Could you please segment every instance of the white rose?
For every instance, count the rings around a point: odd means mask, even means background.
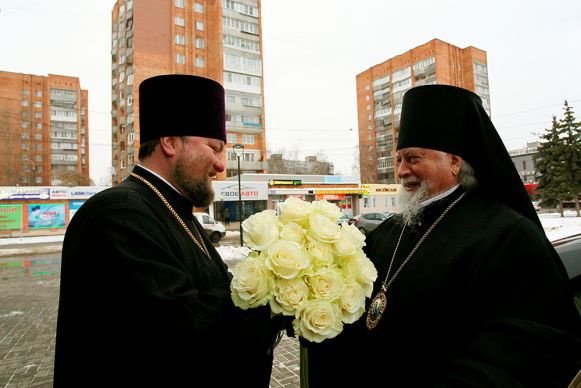
[[[284,224],[292,221],[304,226],[307,224],[309,215],[312,213],[312,204],[295,197],[288,197],[283,203],[279,204],[280,218],[280,222]]]
[[[341,312],[337,304],[324,300],[312,300],[305,304],[301,309],[297,311],[296,318],[293,322],[293,326],[295,333],[312,342],[319,343],[326,339],[333,338],[339,334],[343,328],[342,317]]]
[[[353,225],[349,225],[346,223],[342,223],[340,230],[340,236],[338,240],[334,243],[334,250],[336,255],[342,257],[355,255],[354,254],[365,245],[365,236]]]
[[[346,282],[344,290],[340,297],[339,302],[341,309],[343,322],[350,324],[358,320],[362,316],[365,311],[365,294],[363,288],[355,281],[351,280]]]
[[[309,225],[307,233],[310,239],[313,239],[325,243],[335,243],[339,239],[340,235],[340,230],[339,225],[320,213],[314,213],[309,216]]]
[[[306,280],[312,295],[316,299],[321,299],[334,300],[340,297],[345,287],[345,281],[344,283],[343,273],[336,268],[332,267],[324,267],[312,274],[306,276]]]
[[[276,281],[273,293],[273,297],[269,301],[272,312],[276,314],[282,313],[283,315],[294,316],[297,310],[303,306],[308,301],[309,291],[308,287],[303,278],[299,277],[290,280],[280,279]]]
[[[269,246],[267,253],[266,264],[269,269],[278,276],[284,279],[291,279],[297,276],[300,272],[309,267],[310,262],[307,250],[299,244],[291,241],[281,240],[277,240]]]
[[[370,297],[373,290],[373,284],[377,277],[377,271],[373,264],[365,255],[361,249],[354,256],[343,261],[342,265],[345,278],[349,279],[353,279],[359,283],[363,287],[366,297]]]
[[[278,221],[275,210],[265,210],[251,216],[242,222],[243,234],[244,243],[253,250],[261,251],[267,249],[269,245],[278,239],[280,233],[279,228],[279,221]]]
[[[233,278],[230,285],[232,299],[235,305],[243,309],[251,308],[267,304],[271,296],[274,285],[274,278],[260,257],[250,257],[237,264],[233,270]]]
[[[316,201],[312,202],[313,208],[313,212],[320,213],[328,218],[336,224],[342,213],[340,208],[336,205],[325,200]]]
[[[302,244],[304,240],[304,231],[301,225],[294,222],[289,222],[284,224],[281,232],[280,233],[280,238],[284,240],[293,241],[297,243]]]
[[[334,261],[333,249],[330,244],[320,242],[315,240],[310,240],[307,246],[307,249],[312,259],[312,263],[315,268],[332,265]]]

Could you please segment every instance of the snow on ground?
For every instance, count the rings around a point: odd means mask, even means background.
[[[220,246],[216,248],[218,252],[222,258],[225,262],[232,261],[238,261],[242,259],[247,256],[250,251],[250,249],[246,247],[234,246]],[[234,232],[235,233],[239,235],[238,233]]]
[[[560,217],[560,213],[544,213],[538,214],[546,234],[549,240],[552,241],[565,237],[581,233],[581,217],[576,217],[576,211],[565,211],[564,217]]]
[[[581,233],[581,217],[576,217],[575,211],[566,211],[561,218],[559,213],[544,213],[538,214],[546,234],[549,240],[552,241],[568,236]],[[237,261],[243,259],[250,251],[247,247],[233,246],[221,246],[216,248],[224,261]],[[227,231],[228,234],[239,236],[238,232]]]

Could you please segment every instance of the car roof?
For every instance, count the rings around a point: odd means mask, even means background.
[[[578,234],[570,236],[553,241],[552,244],[559,255],[562,262],[572,283],[574,289],[581,289],[581,234]]]

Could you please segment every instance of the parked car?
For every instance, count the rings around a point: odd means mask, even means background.
[[[342,215],[338,220],[338,225],[340,225],[344,222],[347,222],[349,225],[353,223],[354,217],[348,216],[350,215]]]
[[[581,314],[581,234],[576,234],[567,237],[552,241],[553,246],[559,255],[564,265],[570,280],[570,285],[574,295],[574,301],[580,314]]]
[[[374,212],[360,215],[355,217],[353,223],[363,234],[367,234],[377,227],[382,222],[394,215],[394,213],[384,212]]]
[[[202,226],[212,242],[214,243],[218,243],[222,237],[226,236],[226,230],[224,225],[220,222],[216,221],[206,213],[193,213]]]

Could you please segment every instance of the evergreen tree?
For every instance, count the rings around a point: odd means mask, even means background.
[[[576,122],[572,109],[565,100],[564,117],[558,121],[554,115],[552,125],[541,138],[541,142],[536,159],[539,185],[536,190],[540,195],[543,203],[551,205],[557,204],[560,212],[563,217],[563,201],[574,201],[577,209],[577,216],[579,216],[579,195],[581,191],[581,136],[580,131],[581,123]]]
[[[564,116],[560,121],[561,133],[560,137],[564,143],[563,154],[563,158],[564,162],[567,167],[564,179],[567,182],[569,191],[563,195],[565,200],[574,201],[577,215],[580,216],[579,196],[581,193],[581,122],[575,120],[574,112],[565,100],[564,107]]]

